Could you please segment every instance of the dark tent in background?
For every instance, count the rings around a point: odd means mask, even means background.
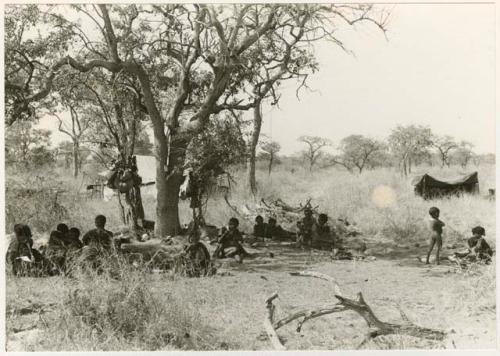
[[[453,195],[458,195],[466,193],[473,194],[479,193],[478,174],[479,173],[475,172],[452,180],[439,180],[427,174],[415,177],[411,182],[414,186],[415,194],[421,196],[425,199],[429,199],[443,197]]]

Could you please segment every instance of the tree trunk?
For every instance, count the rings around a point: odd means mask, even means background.
[[[259,139],[262,124],[262,120],[261,101],[259,100],[256,104],[254,111],[254,115],[253,130],[249,150],[250,150],[248,166],[248,174],[249,186],[251,193],[255,195],[257,191],[256,174],[255,162],[256,160],[256,150]]]
[[[176,140],[180,142],[171,143],[162,130],[163,138],[155,132],[156,173],[157,203],[156,213],[155,234],[160,237],[171,236],[179,234],[181,230],[178,207],[180,187],[183,181],[183,176],[180,170],[183,165],[187,143],[181,140]],[[175,147],[175,150],[168,148]],[[169,140],[172,141],[172,135]]]
[[[134,186],[130,191],[124,194],[125,199],[124,200],[125,204],[123,209],[125,221],[129,228],[130,233],[136,237],[137,237],[138,220],[141,219],[142,222],[144,219],[144,212],[140,190],[140,186]]]
[[[268,168],[268,174],[271,175],[272,168],[273,162],[273,154],[270,154],[270,158]]]
[[[78,141],[73,141],[73,158],[74,174],[73,174],[75,178],[78,176],[79,170],[79,145]]]
[[[117,194],[119,206],[120,216],[122,220],[122,223],[125,224],[127,223],[126,219],[125,208],[122,202],[121,194],[118,191],[118,194]]]

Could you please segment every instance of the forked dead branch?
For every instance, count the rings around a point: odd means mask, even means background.
[[[397,324],[381,321],[374,313],[371,308],[366,302],[361,292],[357,294],[357,299],[349,298],[343,296],[339,286],[333,277],[317,272],[311,271],[291,272],[291,276],[299,276],[319,278],[332,282],[334,284],[335,292],[334,296],[339,301],[329,306],[324,306],[316,309],[302,310],[289,315],[277,321],[274,321],[274,312],[276,308],[272,301],[278,298],[278,293],[276,292],[266,300],[266,318],[264,322],[265,330],[268,337],[274,348],[278,350],[286,350],[285,346],[281,341],[277,333],[278,329],[290,323],[295,320],[298,320],[296,331],[300,332],[304,323],[307,321],[324,315],[351,310],[355,312],[365,320],[369,328],[365,338],[356,348],[361,348],[368,342],[384,335],[405,335],[425,339],[437,341],[443,341],[447,335],[445,331],[418,326],[411,322],[404,312],[400,309],[401,316],[403,320],[403,324]]]

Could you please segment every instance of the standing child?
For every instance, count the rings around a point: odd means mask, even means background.
[[[439,219],[440,211],[437,207],[431,207],[429,210],[430,219],[428,220],[428,224],[431,234],[431,241],[429,250],[427,254],[426,264],[429,264],[429,260],[432,250],[437,243],[436,260],[436,264],[439,265],[440,263],[439,257],[440,251],[442,247],[442,237],[443,227],[446,225]]]

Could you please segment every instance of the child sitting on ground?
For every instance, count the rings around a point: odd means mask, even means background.
[[[217,247],[214,253],[214,258],[222,258],[226,257],[226,253],[230,257],[234,256],[235,259],[239,262],[241,262],[243,257],[249,255],[244,249],[241,243],[243,240],[242,234],[238,229],[239,223],[238,219],[233,217],[229,221],[228,228],[222,235],[219,239]],[[232,251],[226,251],[226,249],[230,249]]]
[[[184,269],[185,274],[189,277],[209,276],[215,273],[215,269],[211,263],[209,251],[201,241],[200,243],[200,236],[199,231],[195,230],[189,235],[189,245],[186,246],[181,256],[181,263]]]
[[[7,252],[7,260],[12,264],[12,271],[15,276],[39,276],[43,271],[44,260],[42,255],[37,250],[33,248],[33,242],[31,230],[28,225],[20,224],[16,224],[14,227],[15,238],[9,245]]]
[[[484,238],[485,234],[485,229],[481,226],[477,226],[472,229],[473,236],[468,239],[468,245],[471,252],[476,258],[476,259],[487,263],[491,262],[491,257],[493,256],[493,252],[491,248]]]
[[[309,247],[311,246],[312,232],[313,228],[317,223],[313,215],[312,209],[308,208],[304,208],[304,217],[297,224],[298,229],[299,229],[297,237],[297,246],[302,247],[306,246]]]
[[[313,227],[312,236],[312,246],[315,248],[333,250],[335,247],[335,237],[334,232],[332,232],[328,223],[328,216],[325,214],[319,214],[318,223]]]
[[[266,227],[265,237],[276,241],[279,241],[287,238],[288,234],[280,225],[277,225],[277,221],[274,217],[270,217],[268,221],[267,228]]]
[[[440,263],[440,251],[442,247],[442,237],[443,227],[446,225],[439,219],[440,211],[437,207],[431,207],[429,210],[430,219],[428,221],[428,225],[430,230],[431,236],[430,246],[427,255],[426,260],[426,264],[430,264],[429,263],[430,256],[435,244],[437,244],[436,259],[436,264],[439,265]]]
[[[266,237],[265,234],[266,234],[267,224],[264,223],[264,220],[262,216],[258,215],[255,219],[255,224],[253,228],[253,236],[256,237],[262,237],[260,238]]]

